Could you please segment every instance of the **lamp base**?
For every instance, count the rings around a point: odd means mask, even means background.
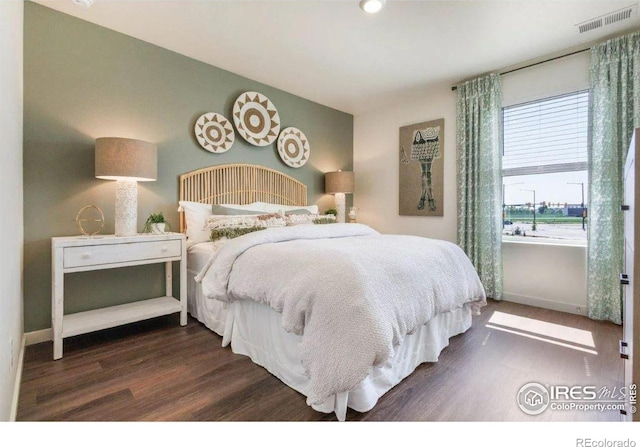
[[[116,185],[115,223],[115,236],[122,237],[133,236],[137,235],[137,182],[132,180],[117,180]]]
[[[339,223],[345,223],[345,219],[346,197],[344,193],[335,193],[335,201],[337,213],[336,220]]]

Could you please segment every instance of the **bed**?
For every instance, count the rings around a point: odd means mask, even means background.
[[[308,207],[306,186],[290,176],[261,166],[243,164],[215,166],[180,175],[180,227],[188,236],[188,310],[191,315],[221,337],[223,346],[229,346],[233,352],[246,356],[307,398],[307,404],[317,411],[336,414],[338,420],[345,421],[347,408],[363,413],[374,407],[380,397],[425,362],[435,362],[451,338],[471,328],[472,317],[486,302],[484,290],[469,260],[455,244],[410,236],[382,235],[363,224],[298,225],[270,228],[227,240],[208,241],[210,230],[201,224],[213,214],[211,207],[218,204],[237,205],[240,215],[247,210],[267,213],[277,210],[313,210],[313,205]],[[425,265],[429,273],[422,276]]]

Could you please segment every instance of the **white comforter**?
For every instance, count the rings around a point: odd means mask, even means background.
[[[457,245],[444,241],[411,236],[382,235],[369,227],[359,224],[327,224],[276,228],[255,232],[226,242],[212,257],[207,265],[197,277],[207,298],[228,302],[245,299],[265,303],[282,314],[283,330],[303,336],[299,347],[301,361],[311,381],[307,396],[309,405],[320,403],[331,395],[353,389],[365,378],[372,368],[387,361],[404,338],[437,314],[450,311],[471,302],[477,312],[486,302],[485,292],[472,264],[464,253]]]

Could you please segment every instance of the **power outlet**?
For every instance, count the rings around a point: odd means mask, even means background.
[[[14,366],[14,357],[13,342],[13,338],[11,337],[9,341],[9,347],[10,351],[9,356],[10,360],[9,365],[10,363],[10,371],[12,371]]]

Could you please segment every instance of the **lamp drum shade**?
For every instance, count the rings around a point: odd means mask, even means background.
[[[155,144],[140,140],[112,137],[96,138],[95,145],[95,177],[100,179],[111,180],[155,181],[157,177],[157,148]]]
[[[329,172],[325,174],[325,194],[346,193],[344,194],[354,193],[355,185],[354,173],[349,171],[338,171],[334,172]]]

